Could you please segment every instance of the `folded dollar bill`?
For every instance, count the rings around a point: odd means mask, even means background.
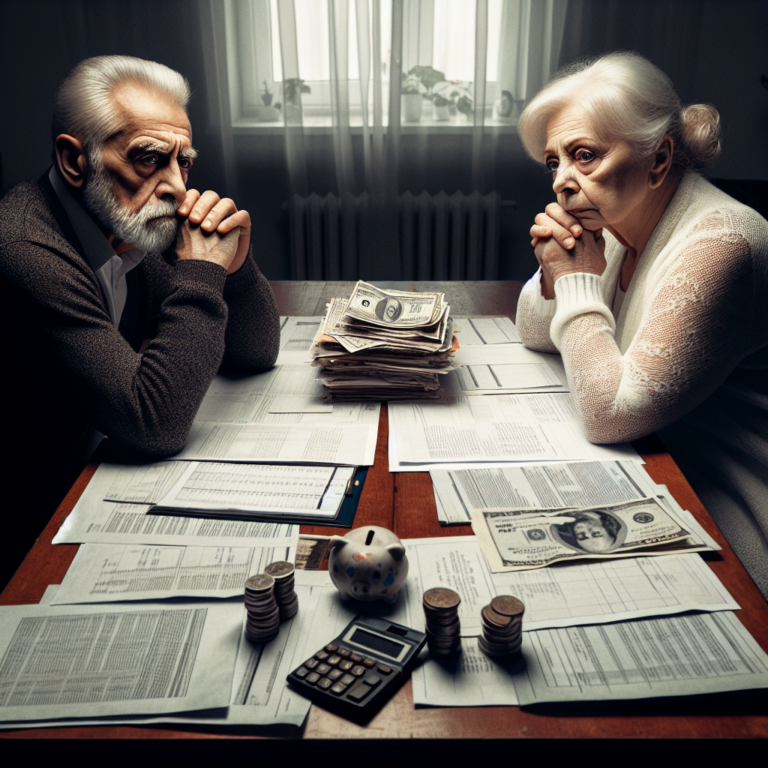
[[[590,509],[545,509],[541,510],[499,509],[477,509],[472,511],[472,526],[484,555],[492,572],[516,571],[545,567],[555,563],[581,559],[612,558],[697,551],[708,548],[689,540],[690,534],[653,498]]]

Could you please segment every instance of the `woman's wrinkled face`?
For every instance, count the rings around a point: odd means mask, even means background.
[[[617,231],[633,226],[644,215],[643,206],[649,191],[649,173],[653,164],[652,158],[644,161],[638,160],[631,145],[627,141],[605,139],[594,128],[581,108],[575,105],[566,107],[555,113],[547,123],[547,137],[543,160],[553,177],[553,188],[561,207],[578,218],[584,228],[593,231],[603,227]]]

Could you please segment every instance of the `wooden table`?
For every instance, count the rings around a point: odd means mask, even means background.
[[[312,739],[528,739],[541,746],[540,739],[560,739],[562,747],[583,738],[646,739],[740,739],[768,737],[768,718],[765,691],[704,696],[536,707],[524,710],[517,707],[414,709],[410,680],[367,726],[361,727],[313,706],[301,732],[254,729],[250,732],[161,727],[74,727],[0,733],[0,739],[145,739],[157,744],[157,739],[190,740],[205,750],[200,739],[247,739],[265,734]],[[394,530],[401,538],[465,535],[472,532],[468,525],[443,528],[438,524],[431,482],[427,473],[389,473],[387,458],[387,408],[383,405],[374,467],[369,470],[354,526],[377,524]],[[711,567],[741,606],[739,619],[768,652],[768,606],[658,438],[652,437],[634,443],[646,462],[646,469],[656,482],[666,484],[681,506],[691,511],[723,547],[723,552],[705,556]],[[78,548],[73,545],[52,546],[50,542],[93,474],[96,466],[87,467],[0,598],[0,605],[38,603],[47,585],[61,582]],[[417,283],[418,290],[442,290],[448,295],[454,315],[505,315],[513,318],[521,285],[515,282]],[[309,282],[273,282],[273,287],[281,315],[321,315],[330,297],[349,295],[353,283]],[[403,748],[400,742],[380,742],[376,755],[400,755]],[[434,741],[424,741],[420,751],[426,760],[438,748]],[[275,755],[301,747],[301,743],[273,745]],[[302,526],[302,533],[335,533],[334,529]],[[413,283],[381,283],[382,287],[414,290]],[[474,741],[447,746],[451,753],[456,754]],[[333,752],[313,742],[313,754]],[[633,753],[644,744],[638,740]],[[519,743],[514,754],[521,755]]]

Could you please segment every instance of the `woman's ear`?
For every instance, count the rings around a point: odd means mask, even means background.
[[[674,142],[670,135],[666,135],[662,140],[653,157],[653,164],[649,172],[649,188],[656,189],[662,184],[671,168],[674,148]]]
[[[58,168],[61,176],[70,187],[80,189],[84,184],[87,171],[87,160],[81,140],[66,134],[60,134],[55,141],[55,150]]]

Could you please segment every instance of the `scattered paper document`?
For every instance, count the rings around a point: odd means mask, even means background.
[[[462,638],[462,654],[456,661],[426,660],[413,674],[414,703],[418,705],[447,706],[483,706],[518,703],[522,706],[542,703],[630,699],[701,694],[768,687],[768,657],[731,612],[720,612],[530,632],[523,633],[522,657],[504,661],[483,657],[474,638]]]
[[[177,597],[222,598],[242,596],[246,579],[253,574],[260,573],[272,562],[295,559],[296,547],[188,547],[145,545],[122,545],[84,544],[79,549],[52,603],[58,605],[77,603],[102,603],[120,601],[155,600]]]
[[[447,397],[437,403],[389,403],[389,445],[390,471],[424,471],[436,468],[444,469],[478,467],[497,464],[516,465],[557,461],[631,459],[642,461],[629,444],[602,446],[588,442],[571,394],[538,394],[496,395],[492,397]]]
[[[424,630],[424,615],[422,605],[422,592],[434,587],[447,587],[456,591],[463,598],[458,610],[462,636],[475,636],[481,633],[480,611],[497,595],[513,595],[525,602],[524,631],[547,628],[611,622],[696,610],[709,611],[733,610],[739,607],[702,558],[696,554],[672,555],[601,562],[583,562],[539,570],[491,574],[474,536],[435,539],[405,540],[410,566],[405,593],[411,627]]]
[[[589,461],[480,469],[469,468],[449,471],[436,469],[430,471],[436,498],[443,513],[440,521],[449,524],[471,524],[471,509],[499,507],[537,509],[545,507],[587,507],[646,498],[655,494],[655,485],[638,462]],[[631,469],[644,474],[651,486],[645,483],[641,486]]]
[[[480,346],[460,348],[454,356],[454,370],[446,374],[440,381],[449,396],[544,392],[566,392],[570,389],[560,355],[542,353],[526,348],[517,343],[501,346]]]
[[[156,516],[148,514],[151,507],[147,504],[119,503],[103,500],[113,478],[107,471],[98,479],[98,471],[53,539],[54,544],[88,543],[174,545],[178,546],[199,545],[215,547],[244,546],[256,547],[265,546],[281,547],[295,545],[299,527],[287,524],[229,520],[217,520],[172,516]]]
[[[210,462],[185,462],[185,470],[171,489],[157,502],[157,506],[169,510],[178,510],[209,515],[233,513],[251,513],[268,514],[273,517],[304,517],[333,519],[337,516],[356,468],[313,465],[234,464]]]
[[[291,316],[280,318],[281,332],[280,350],[287,352],[308,352],[323,320],[323,316]]]
[[[597,626],[585,626],[525,633],[522,652],[526,670],[514,676],[514,683],[521,705],[550,702],[627,699],[688,695],[763,688],[768,687],[768,657],[731,611],[648,619]]]
[[[173,460],[180,461],[196,460],[211,461],[250,462],[316,463],[358,466],[368,466],[373,465],[378,428],[368,425],[351,425],[327,427],[316,427],[300,425],[286,426],[274,424],[260,424],[244,425],[204,422],[193,424],[188,444]]]
[[[519,704],[513,680],[515,673],[520,671],[521,663],[494,659],[485,655],[478,647],[478,637],[461,637],[461,652],[456,659],[436,659],[431,657],[427,651],[423,652],[421,658],[422,663],[415,668],[412,675],[413,698],[415,706],[455,707],[478,706],[514,706]]]
[[[457,336],[461,349],[472,346],[497,345],[516,343],[520,345],[521,341],[516,328],[510,319],[506,317],[494,317],[462,318],[454,318],[454,332]]]
[[[193,605],[142,606],[128,605],[77,606],[67,609],[33,605],[0,607],[0,720],[21,721],[68,717],[91,717],[108,715],[155,714],[216,708],[228,705],[243,616],[242,604],[200,603]]]

